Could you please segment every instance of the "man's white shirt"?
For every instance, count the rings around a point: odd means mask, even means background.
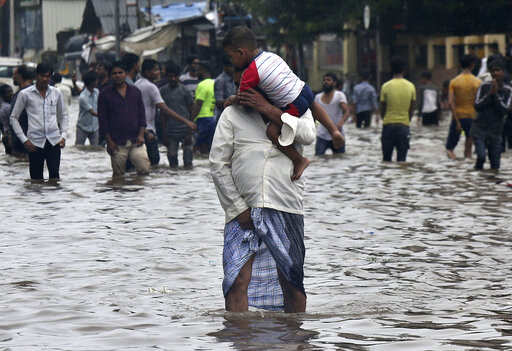
[[[47,139],[52,145],[56,145],[62,138],[66,138],[66,133],[68,126],[68,116],[67,107],[64,102],[61,92],[56,88],[49,86],[44,99],[34,84],[19,93],[14,107],[10,117],[10,122],[14,131],[21,142],[24,143],[28,140],[36,147],[43,148]],[[28,116],[28,125],[27,136],[23,131],[19,122],[19,118],[24,109]]]
[[[266,125],[258,112],[248,110],[240,106],[230,106],[225,109],[220,118],[216,129],[210,154],[210,162],[211,174],[215,184],[220,202],[226,214],[226,223],[231,221],[248,208],[270,208],[285,212],[297,214],[303,214],[303,197],[304,183],[303,178],[292,182],[293,164],[282,152],[278,150],[266,136]],[[310,110],[299,118],[286,114],[282,114],[284,141],[285,145],[292,139],[298,151],[302,153],[302,145],[312,144],[315,140],[316,135],[315,124]]]

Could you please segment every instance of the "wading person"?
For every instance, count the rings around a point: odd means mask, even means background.
[[[354,87],[352,95],[352,102],[355,108],[356,118],[356,128],[369,128],[371,125],[372,114],[378,111],[377,93],[374,87],[369,83],[370,73],[369,71],[363,71],[361,74],[361,82]]]
[[[50,180],[56,180],[60,178],[59,172],[61,156],[61,148],[65,148],[65,134],[68,124],[67,107],[64,102],[63,96],[57,88],[49,86],[51,74],[51,67],[45,63],[40,63],[36,69],[36,84],[21,91],[17,97],[10,119],[14,131],[19,139],[23,144],[29,155],[29,165],[31,180],[43,180],[43,173],[45,160],[48,170]],[[27,135],[23,130],[19,122],[20,116],[25,109],[27,113],[28,121]]]
[[[432,73],[427,71],[421,74],[420,84],[418,87],[418,109],[421,120],[423,126],[437,125],[439,124],[440,106],[440,102],[441,94],[439,89],[432,81]]]
[[[178,168],[178,153],[180,142],[183,147],[183,160],[185,169],[191,169],[193,166],[193,138],[192,129],[184,123],[173,119],[163,119],[163,132],[165,136],[164,142],[167,147],[167,155],[170,167],[174,169]],[[180,83],[178,78],[179,72],[179,68],[174,62],[168,62],[166,66],[167,77],[168,83],[161,88],[160,91],[166,105],[180,115],[186,118],[190,118],[193,103],[193,99],[189,91]]]
[[[294,133],[286,134],[301,152],[303,144],[311,144],[315,138],[315,127],[311,112],[307,112],[299,119],[289,116],[270,104],[258,93],[250,89],[240,94],[240,104],[227,107],[219,119],[210,155],[211,172],[221,204],[225,212],[224,250],[223,255],[224,274],[223,287],[226,310],[234,312],[247,311],[249,306],[277,311],[284,308],[285,312],[304,312],[306,307],[306,297],[303,284],[303,268],[305,253],[304,240],[303,195],[304,184],[302,180],[292,181],[293,164],[266,136],[264,116],[278,125],[292,121]],[[248,110],[243,106],[250,106],[255,110]]]
[[[472,125],[471,132],[475,146],[477,157],[475,169],[482,170],[486,159],[486,150],[488,152],[491,169],[499,171],[502,148],[502,140],[504,121],[511,107],[512,93],[512,87],[508,84],[504,82],[505,70],[503,61],[498,59],[489,64],[489,71],[492,77],[491,81],[485,82],[480,86],[476,96],[475,105],[477,116]]]
[[[450,82],[449,89],[449,101],[452,114],[452,119],[446,144],[446,151],[449,158],[455,159],[456,157],[454,150],[457,145],[460,138],[461,131],[463,130],[466,136],[464,158],[471,158],[472,150],[472,140],[470,133],[472,123],[476,116],[476,111],[474,105],[476,94],[481,83],[482,82],[471,73],[474,67],[475,61],[474,57],[470,55],[464,55],[460,61],[462,72]]]
[[[219,118],[224,108],[224,103],[228,98],[236,93],[234,81],[233,80],[234,68],[229,58],[230,57],[223,57],[223,72],[215,78],[214,89],[216,105],[215,112],[216,121]]]
[[[201,154],[207,156],[210,150],[216,126],[216,121],[214,112],[215,107],[214,81],[211,77],[210,69],[204,62],[199,63],[197,72],[200,82],[197,86],[194,103],[192,111],[192,118],[197,124],[197,138],[195,147],[198,149]]]
[[[11,111],[21,91],[22,91],[32,86],[35,76],[35,71],[29,68],[25,65],[21,65],[14,70],[13,77],[14,84],[19,87],[18,91],[13,95],[11,102]],[[27,158],[27,151],[21,141],[17,136],[9,122],[9,128],[7,136],[7,142],[10,148],[12,155],[16,157],[23,158]],[[21,113],[19,119],[19,123],[24,133],[26,134],[28,129],[28,118],[26,110],[25,108]]]
[[[404,78],[405,68],[405,63],[400,57],[394,57],[391,62],[391,66],[393,77],[390,81],[384,83],[381,89],[381,95],[380,99],[381,105],[381,116],[383,116],[383,126],[381,138],[383,158],[384,162],[391,162],[394,149],[397,151],[397,162],[405,162],[406,160],[409,147],[410,129],[410,121],[412,117],[415,105],[416,97],[416,91],[414,85],[409,81]]]
[[[107,143],[107,151],[110,156],[114,177],[122,176],[125,172],[126,166],[126,161],[130,160],[139,174],[149,174],[150,164],[144,142],[144,135],[146,123],[144,107],[140,90],[133,86],[126,83],[126,73],[124,64],[118,61],[113,64],[111,70],[111,79],[113,84],[102,91],[98,99],[98,113],[100,129],[100,133],[105,139]]]
[[[160,160],[160,156],[158,146],[158,140],[156,132],[156,114],[157,108],[160,110],[162,117],[170,117],[186,125],[194,131],[196,127],[194,123],[176,113],[174,110],[169,109],[165,103],[155,82],[160,77],[160,67],[157,61],[151,59],[147,59],[143,62],[141,71],[142,75],[137,81],[135,85],[141,92],[144,104],[146,121],[145,140],[148,155],[151,165],[157,165]]]
[[[344,93],[335,89],[338,81],[336,74],[332,73],[324,74],[322,87],[323,91],[315,96],[316,103],[322,107],[342,134],[343,134],[343,126],[350,115],[347,103],[347,99]],[[330,133],[324,126],[320,124],[317,130],[317,136],[315,148],[315,155],[321,155],[325,154],[326,150],[330,148],[334,154],[341,153],[345,153],[345,144],[338,148],[334,147]]]
[[[95,146],[99,145],[99,133],[98,110],[98,101],[99,91],[96,87],[98,82],[96,73],[93,71],[88,71],[83,78],[85,89],[80,93],[79,102],[79,115],[76,128],[76,145],[84,145],[86,140],[88,139],[90,145]]]

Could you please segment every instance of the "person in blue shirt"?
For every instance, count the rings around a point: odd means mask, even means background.
[[[372,114],[378,112],[377,94],[376,89],[368,82],[371,74],[367,71],[361,72],[361,82],[355,86],[352,96],[352,100],[356,115],[356,124],[357,128],[366,128],[370,127],[371,123]]]

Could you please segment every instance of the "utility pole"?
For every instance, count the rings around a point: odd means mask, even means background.
[[[115,44],[116,56],[118,60],[120,57],[120,6],[119,1],[121,0],[115,0],[115,11],[114,15],[115,19],[115,34],[116,40]]]
[[[10,0],[9,5],[9,10],[10,14],[9,18],[9,56],[13,57],[15,54],[15,5],[14,0]]]
[[[152,7],[151,0],[146,0],[148,1],[147,10],[149,18],[150,25],[154,24],[153,23],[152,18]]]
[[[376,76],[377,89],[380,89],[381,85],[382,60],[382,51],[380,33],[380,17],[377,13],[376,20],[376,29],[375,27],[376,33],[376,67],[377,65],[376,72]]]

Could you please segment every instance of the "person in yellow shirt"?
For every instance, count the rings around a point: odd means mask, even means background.
[[[210,69],[205,62],[200,62],[197,74],[200,80],[195,92],[195,101],[192,110],[192,117],[197,125],[197,131],[196,150],[199,150],[201,154],[208,155],[211,147],[216,126],[216,122],[214,110],[215,106],[214,81],[211,77]]]
[[[464,130],[465,136],[465,149],[464,154],[465,158],[471,158],[472,152],[472,139],[470,135],[471,126],[477,114],[474,106],[478,89],[482,82],[472,74],[475,63],[475,57],[471,55],[464,55],[460,61],[462,72],[450,82],[449,89],[449,103],[452,114],[452,119],[446,144],[447,156],[452,159],[456,158],[454,150],[457,145],[460,138],[461,131]]]
[[[405,61],[398,57],[394,57],[391,62],[391,67],[393,75],[392,79],[382,85],[380,98],[381,110],[381,116],[383,116],[383,126],[381,139],[383,156],[384,162],[391,162],[394,149],[396,148],[397,152],[397,162],[405,162],[406,160],[409,147],[410,131],[410,121],[412,117],[415,106],[416,98],[416,90],[414,85],[409,81],[404,78],[405,68]]]

